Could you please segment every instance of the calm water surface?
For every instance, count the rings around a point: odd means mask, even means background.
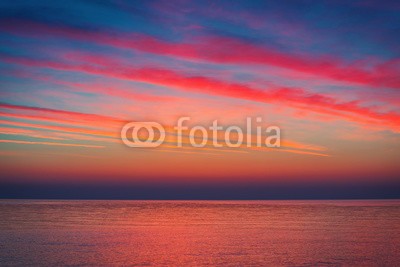
[[[66,265],[92,265],[96,266],[125,265],[187,266],[210,265],[295,266],[400,266],[400,201],[59,201],[37,200],[0,200],[0,265],[38,265],[43,266]]]

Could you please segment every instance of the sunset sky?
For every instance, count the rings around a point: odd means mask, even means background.
[[[348,184],[359,186],[375,184],[400,184],[400,6],[398,1],[315,1],[312,5],[307,1],[86,1],[0,1],[0,171],[0,184],[100,184],[123,183],[155,185],[170,183],[177,184],[204,184],[230,187],[235,184],[285,184],[289,185]],[[237,148],[215,148],[208,144],[203,149],[186,146],[180,148],[173,145],[176,136],[167,131],[167,142],[158,148],[129,148],[122,143],[119,135],[124,124],[133,121],[155,121],[170,129],[182,115],[190,117],[187,126],[201,125],[209,127],[215,119],[225,127],[232,125],[244,127],[247,117],[262,117],[261,126],[278,125],[282,134],[280,148],[241,147]]]

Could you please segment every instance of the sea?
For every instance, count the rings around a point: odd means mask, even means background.
[[[343,200],[261,201],[130,201],[108,200],[0,200],[0,266],[7,266],[400,266],[400,200]]]

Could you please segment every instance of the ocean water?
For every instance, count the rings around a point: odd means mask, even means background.
[[[0,265],[37,266],[80,265],[105,266],[147,265],[162,266],[202,266],[206,265],[249,266],[400,266],[400,201],[234,201],[94,201],[0,200]]]

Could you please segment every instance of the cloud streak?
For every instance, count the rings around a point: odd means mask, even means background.
[[[104,146],[94,145],[76,144],[62,143],[46,142],[32,141],[14,140],[0,140],[0,143],[10,143],[14,144],[31,145],[37,145],[56,146],[62,146],[75,147],[94,148],[104,148]]]
[[[382,124],[394,131],[398,131],[400,123],[400,115],[395,112],[377,112],[371,107],[362,106],[359,101],[344,102],[318,93],[307,92],[305,89],[299,88],[276,86],[270,86],[270,88],[257,88],[245,84],[222,81],[211,77],[189,75],[171,70],[159,68],[138,68],[122,65],[114,65],[110,64],[100,65],[98,61],[93,64],[80,62],[69,63],[21,58],[11,57],[3,58],[8,62],[33,67],[51,68],[56,70],[80,72],[88,74],[97,75],[125,80],[143,82],[186,91],[222,96],[265,103],[284,103],[298,108],[310,110],[314,112],[336,116],[355,122],[369,124]]]
[[[274,66],[329,79],[337,81],[341,81],[376,87],[400,88],[400,59],[382,60],[369,60],[348,62],[338,57],[330,56],[318,57],[311,55],[297,55],[258,45],[230,37],[212,36],[205,36],[182,42],[172,42],[159,39],[148,35],[135,33],[127,34],[113,34],[83,30],[64,26],[57,27],[30,21],[15,21],[5,24],[1,29],[12,34],[20,34],[27,36],[42,38],[45,36],[70,39],[114,47],[120,49],[131,49],[163,56],[174,57],[186,60],[217,63],[222,64],[240,64]]]

